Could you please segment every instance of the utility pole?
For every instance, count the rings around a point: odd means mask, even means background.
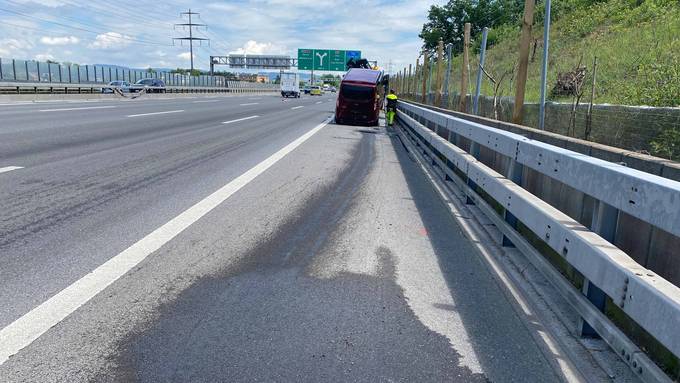
[[[528,68],[529,52],[529,47],[531,38],[534,13],[535,0],[525,0],[519,51],[519,61],[513,115],[513,123],[517,124],[521,124],[523,120],[523,107]]]
[[[194,41],[199,41],[199,46],[202,41],[209,41],[209,39],[196,37],[193,37],[193,28],[204,27],[207,29],[207,24],[198,24],[192,22],[192,15],[201,15],[198,13],[192,12],[190,8],[187,12],[181,12],[180,17],[188,16],[188,23],[184,23],[174,24],[175,28],[177,27],[181,27],[184,29],[188,29],[190,36],[186,37],[173,38],[173,40],[179,40],[181,44],[184,41],[189,41],[190,51],[190,56],[191,70],[193,73],[194,67],[193,44]]]

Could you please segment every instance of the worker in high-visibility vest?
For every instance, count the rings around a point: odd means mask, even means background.
[[[391,88],[386,98],[386,118],[388,126],[393,126],[394,118],[396,114],[396,110],[398,98],[394,91]]]

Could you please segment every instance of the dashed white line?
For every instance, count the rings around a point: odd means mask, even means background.
[[[291,110],[300,109],[298,108],[302,108],[305,106],[294,106],[296,107],[292,107]]]
[[[169,111],[155,112],[139,114],[127,115],[127,117],[137,117],[153,115],[168,114],[173,113],[177,113],[184,112],[184,110],[171,110],[173,111]]]
[[[258,115],[254,115],[252,116],[246,117],[233,120],[223,122],[223,124],[228,124],[252,119],[260,117]]]
[[[248,106],[253,105],[257,105],[260,103],[242,103],[244,104],[240,104],[240,106]]]
[[[48,112],[69,111],[80,110],[101,109],[106,109],[115,108],[118,106],[97,106],[93,107],[85,107],[69,108],[49,109],[44,109],[38,111],[40,112]]]
[[[16,166],[8,166],[6,167],[1,167],[0,169],[0,173],[3,173],[19,169],[21,169],[24,167]]]
[[[319,101],[314,104],[321,104],[322,102],[323,101]]]
[[[200,219],[267,170],[310,138],[331,121],[327,119],[252,168],[228,183],[137,242],[33,309],[7,326],[0,330],[0,365],[34,341],[139,264],[146,258]]]

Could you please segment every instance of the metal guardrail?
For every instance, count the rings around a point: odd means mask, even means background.
[[[249,93],[261,91],[279,91],[278,85],[272,84],[252,83],[236,81],[228,81],[226,87],[202,86],[175,86],[157,87],[147,86],[143,88],[150,91],[158,89],[163,90],[169,93],[202,92],[220,92]],[[102,89],[123,89],[120,87],[97,83],[82,84],[64,83],[26,82],[0,82],[0,90],[5,89],[12,89],[19,93],[23,90],[46,90],[52,92],[56,90],[68,92],[70,90],[89,90],[94,93],[94,90],[101,92]]]
[[[399,102],[397,115],[400,122],[415,134],[432,157],[452,180],[458,177],[447,164],[455,166],[469,184],[481,189],[542,240],[591,283],[606,293],[620,309],[678,358],[680,354],[680,288],[640,265],[624,252],[599,235],[515,183],[524,166],[563,183],[596,199],[601,212],[610,209],[618,209],[675,235],[680,236],[680,183],[636,170],[526,138],[516,134],[468,121],[405,102]],[[479,145],[506,157],[509,162],[507,178],[479,161]],[[623,343],[610,334],[599,334],[643,377],[642,363],[634,356],[641,350],[617,348]],[[450,141],[456,134],[471,141],[469,153]],[[591,323],[594,329],[606,330],[612,324]],[[587,320],[599,320],[605,317],[595,317],[579,312]],[[596,231],[604,224],[593,224]],[[473,188],[467,188],[466,192],[473,193]],[[473,199],[480,200],[476,194]]]

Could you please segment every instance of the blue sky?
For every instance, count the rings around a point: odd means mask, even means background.
[[[207,24],[207,29],[196,32],[196,36],[211,39],[210,45],[197,48],[195,52],[196,67],[207,69],[209,56],[230,53],[297,55],[297,48],[360,49],[366,58],[377,61],[387,70],[390,60],[395,71],[415,61],[421,44],[418,34],[425,20],[429,6],[440,0],[381,1],[297,0],[202,1],[66,0],[0,0],[0,57],[9,58],[66,61],[84,64],[102,63],[141,67],[189,67],[188,46],[172,45],[172,38],[187,35],[182,29],[173,29],[173,24],[182,22],[178,13],[189,8],[201,14],[197,22]]]

